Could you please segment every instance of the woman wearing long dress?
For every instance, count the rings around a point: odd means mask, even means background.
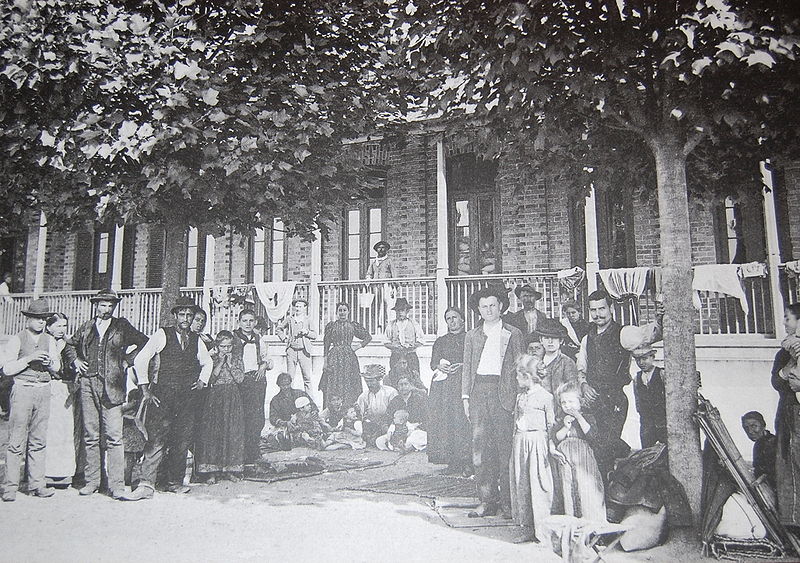
[[[74,383],[64,376],[68,374],[69,367],[62,361],[61,379],[52,379],[50,383],[51,390],[50,405],[50,414],[46,442],[46,469],[45,474],[48,482],[57,485],[69,486],[76,469],[74,429],[74,414],[75,396]],[[63,353],[66,343],[66,334],[68,322],[66,316],[60,313],[56,313],[47,320],[47,331],[55,338],[59,352]]]
[[[362,388],[359,361],[354,351],[367,345],[371,340],[371,335],[360,323],[350,320],[350,306],[345,303],[337,303],[337,319],[328,323],[324,330],[324,350],[325,356],[323,372],[318,388],[324,393],[324,406],[327,407],[332,397],[340,397],[345,405],[353,405],[361,394]],[[353,338],[360,339],[360,343],[353,344]]]
[[[777,442],[776,469],[778,512],[780,520],[785,526],[800,527],[800,420],[800,405],[796,395],[800,387],[794,388],[795,384],[781,377],[781,370],[791,361],[791,354],[782,348],[777,354],[774,361],[771,380],[773,387],[780,393],[775,423]],[[787,307],[784,314],[784,324],[787,334],[794,334],[800,322],[800,304],[792,304]]]
[[[428,462],[436,464],[448,464],[445,473],[471,473],[471,430],[464,412],[461,396],[462,366],[464,351],[465,334],[463,313],[459,309],[452,307],[445,312],[445,320],[449,333],[438,338],[433,345],[431,360],[431,368],[435,373],[430,386],[428,410],[428,444],[427,448]]]

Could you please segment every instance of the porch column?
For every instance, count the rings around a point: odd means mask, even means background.
[[[599,256],[597,222],[596,195],[594,186],[591,186],[589,195],[586,197],[584,210],[585,226],[586,268],[586,273],[589,293],[597,289],[597,274],[599,270]]]
[[[34,282],[34,298],[38,298],[44,289],[44,272],[46,255],[47,233],[46,218],[44,212],[41,212],[38,232],[37,249]]]
[[[125,229],[124,225],[117,225],[115,228],[111,272],[111,289],[118,291],[122,289],[122,264],[123,246]]]
[[[785,336],[785,330],[783,324],[783,312],[784,304],[780,286],[780,277],[779,265],[781,261],[779,245],[778,227],[775,208],[775,198],[773,176],[772,171],[766,168],[766,163],[762,160],[760,167],[764,188],[762,189],[763,197],[764,220],[767,250],[767,261],[773,320],[776,338],[781,339]]]
[[[205,257],[203,283],[202,308],[206,311],[209,316],[209,324],[211,321],[210,317],[211,313],[211,290],[215,283],[215,239],[213,235],[207,233],[205,241]]]
[[[443,137],[436,142],[437,160],[436,191],[437,227],[437,257],[435,289],[436,293],[436,314],[435,325],[439,335],[445,334],[447,330],[444,320],[444,315],[449,303],[449,298],[446,281],[449,270],[448,214],[447,209],[448,200],[447,195],[445,151]]]
[[[320,317],[321,312],[320,301],[319,282],[322,282],[322,234],[320,229],[316,229],[314,233],[314,237],[311,248],[311,269],[309,291],[308,299],[309,303],[309,312],[312,329],[319,334],[322,324]]]

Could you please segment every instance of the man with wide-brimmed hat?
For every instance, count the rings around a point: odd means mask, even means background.
[[[53,495],[52,490],[46,489],[45,476],[45,450],[50,407],[50,381],[52,376],[58,374],[61,366],[60,354],[54,338],[45,332],[46,320],[53,314],[46,300],[41,298],[32,301],[22,313],[26,318],[25,327],[21,332],[10,337],[2,351],[0,365],[5,375],[15,378],[11,398],[11,409],[9,421],[9,439],[6,452],[5,480],[1,500],[8,502],[15,500],[20,478],[23,455],[27,452],[28,491],[34,496],[46,498]]]
[[[522,303],[523,308],[513,313],[506,314],[503,321],[516,327],[521,331],[523,335],[529,335],[534,334],[541,322],[548,317],[536,308],[536,302],[542,298],[542,293],[535,289],[532,285],[527,284],[518,286],[513,290],[517,298]]]
[[[148,403],[146,425],[148,436],[141,465],[141,481],[133,492],[124,496],[122,500],[140,500],[152,498],[158,467],[166,452],[165,468],[169,492],[186,493],[190,489],[183,484],[186,471],[186,461],[189,447],[194,435],[195,412],[198,407],[198,396],[195,390],[206,388],[214,364],[205,345],[200,343],[198,334],[189,330],[195,314],[200,309],[192,299],[182,296],[177,299],[171,311],[176,325],[158,329],[149,339],[136,358],[134,366],[139,387],[142,391],[143,400]],[[160,362],[157,383],[149,382],[148,368],[151,360],[158,353]]]
[[[419,361],[416,350],[421,344],[424,334],[419,324],[408,315],[412,307],[405,297],[401,297],[396,300],[393,308],[397,317],[389,322],[384,333],[386,341],[385,346],[391,351],[390,362],[390,370],[395,368],[395,366],[401,359],[405,359],[410,370],[419,373]]]
[[[502,315],[509,306],[508,292],[504,286],[495,286],[480,290],[470,297],[470,307],[481,316],[482,323],[468,332],[465,339],[462,384],[462,397],[465,414],[471,423],[473,460],[480,504],[469,516],[478,517],[494,515],[500,509],[504,517],[511,518],[510,490],[508,466],[512,448],[513,432],[513,410],[516,394],[515,361],[522,352],[522,333],[513,325],[503,322]]]
[[[379,364],[367,364],[361,374],[368,389],[362,392],[355,403],[359,407],[363,423],[363,438],[370,445],[375,445],[375,439],[385,433],[390,423],[389,414],[389,404],[398,394],[397,390],[382,383],[386,373],[385,367]]]
[[[391,247],[388,242],[381,240],[376,243],[373,248],[378,256],[369,265],[366,275],[366,279],[382,279],[393,278],[394,274],[390,257],[388,253]]]
[[[121,299],[113,289],[103,289],[89,299],[94,305],[94,317],[79,327],[65,350],[65,357],[73,366],[77,374],[78,399],[82,420],[82,436],[86,455],[85,484],[80,490],[80,494],[86,496],[95,493],[99,488],[101,480],[101,448],[105,449],[109,493],[116,498],[124,492],[124,449],[122,441],[123,418],[122,407],[126,397],[126,365],[132,365],[134,357],[147,341],[146,335],[134,328],[126,318],[112,316],[114,311]]]

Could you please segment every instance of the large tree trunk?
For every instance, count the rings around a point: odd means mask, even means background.
[[[698,426],[693,417],[697,406],[698,380],[696,376],[694,321],[695,312],[691,300],[692,260],[686,177],[686,161],[681,144],[668,139],[658,139],[650,144],[655,156],[660,224],[660,245],[665,315],[663,330],[669,458],[670,471],[685,487],[696,522],[699,522],[702,473],[702,461]]]
[[[160,315],[160,326],[165,326],[173,324],[173,318],[170,312],[180,294],[182,271],[185,266],[185,258],[187,239],[187,227],[179,222],[165,224],[165,247],[162,278],[162,297]]]

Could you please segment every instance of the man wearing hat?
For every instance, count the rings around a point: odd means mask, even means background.
[[[536,308],[536,303],[542,296],[541,292],[537,291],[533,286],[528,284],[515,287],[514,292],[517,297],[522,303],[523,309],[515,312],[506,314],[503,321],[518,328],[523,335],[534,334],[541,322],[548,317]]]
[[[657,441],[667,445],[667,431],[665,387],[662,368],[655,366],[656,351],[648,342],[634,349],[631,353],[636,362],[639,369],[633,380],[633,389],[636,409],[639,414],[641,447],[645,448],[655,445]]]
[[[312,377],[313,373],[311,353],[311,341],[317,338],[317,333],[311,329],[308,313],[308,302],[304,299],[298,299],[293,302],[293,314],[286,317],[277,328],[277,334],[286,344],[286,353],[287,371],[290,376],[294,377],[299,364],[306,393],[312,393]]]
[[[124,500],[152,499],[157,470],[166,450],[166,474],[169,492],[185,493],[190,490],[183,485],[186,471],[186,460],[189,446],[194,435],[195,412],[198,407],[196,390],[204,388],[207,384],[213,368],[213,362],[205,345],[199,345],[199,335],[189,329],[195,314],[200,309],[190,297],[179,297],[171,311],[175,319],[175,326],[159,328],[150,338],[136,357],[134,364],[138,384],[142,392],[143,400],[148,402],[146,424],[148,436],[141,465],[141,482],[133,492],[123,497]],[[158,353],[160,362],[157,383],[148,382],[148,368],[151,360]]]
[[[363,437],[368,444],[374,446],[376,438],[386,433],[390,422],[388,413],[390,401],[398,395],[397,390],[382,383],[386,371],[383,365],[376,364],[370,364],[365,366],[362,376],[368,389],[362,392],[355,403],[359,408],[363,423]]]
[[[122,437],[123,423],[122,406],[126,397],[126,365],[131,365],[136,354],[147,341],[147,336],[135,329],[127,319],[111,315],[121,299],[114,290],[105,289],[90,297],[96,311],[94,317],[79,327],[65,350],[65,357],[74,367],[77,373],[78,399],[82,415],[82,429],[86,458],[85,476],[86,484],[80,491],[81,496],[91,495],[99,489],[101,478],[101,446],[105,449],[109,490],[112,496],[118,496],[123,493],[125,464]]]
[[[501,317],[509,304],[507,291],[503,286],[483,289],[470,296],[470,307],[481,316],[483,323],[466,333],[463,364],[462,395],[465,414],[471,423],[473,460],[480,504],[475,511],[469,513],[470,518],[495,515],[499,507],[504,517],[511,518],[509,475],[508,466],[512,448],[513,430],[513,410],[516,394],[515,361],[522,352],[522,333],[513,325],[503,322]]]
[[[380,279],[393,278],[394,274],[392,268],[391,259],[388,254],[391,247],[388,242],[381,240],[374,245],[373,249],[377,253],[377,257],[369,265],[366,275],[366,279]]]
[[[9,439],[6,452],[5,480],[1,499],[6,502],[15,501],[19,482],[23,456],[27,453],[28,491],[34,496],[45,498],[53,495],[53,491],[46,488],[45,477],[45,450],[50,407],[50,377],[57,375],[61,366],[60,354],[54,338],[45,332],[46,320],[53,314],[49,309],[47,301],[41,298],[32,301],[22,313],[26,318],[25,327],[21,332],[10,337],[3,349],[0,364],[5,375],[15,378],[11,396],[11,409],[9,421]]]
[[[389,322],[384,333],[386,341],[385,346],[391,351],[390,362],[390,370],[392,370],[401,358],[406,359],[409,369],[419,373],[419,361],[416,350],[421,344],[421,340],[424,335],[420,325],[414,320],[409,317],[409,312],[412,308],[406,298],[400,297],[396,301],[393,309],[397,317]]]

